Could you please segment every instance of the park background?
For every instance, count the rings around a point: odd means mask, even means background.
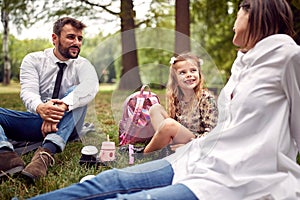
[[[98,173],[111,167],[122,167],[128,165],[126,159],[117,166],[101,166],[87,167],[79,165],[80,151],[83,146],[94,142],[99,146],[108,134],[112,140],[118,143],[118,122],[121,112],[121,106],[126,96],[144,84],[149,84],[152,91],[158,94],[164,105],[164,88],[166,83],[170,57],[181,51],[192,51],[204,59],[203,69],[208,87],[217,94],[230,76],[230,68],[238,50],[231,44],[233,33],[232,29],[240,1],[236,0],[114,0],[97,1],[93,0],[50,0],[45,2],[37,0],[0,0],[2,26],[0,35],[2,39],[0,43],[2,50],[0,54],[0,107],[4,107],[19,110],[25,110],[19,96],[19,68],[24,56],[30,52],[39,51],[52,46],[51,41],[52,25],[55,20],[63,16],[69,16],[77,18],[87,24],[81,55],[91,60],[98,74],[100,90],[95,99],[89,106],[87,120],[95,124],[96,128],[96,134],[82,142],[73,142],[68,144],[64,152],[55,156],[56,165],[50,169],[47,176],[39,180],[34,184],[27,184],[20,176],[7,177],[7,180],[0,182],[0,199],[10,199],[15,196],[22,199],[64,187],[77,182],[85,175]],[[288,0],[292,8],[295,18],[296,42],[300,44],[300,0]],[[27,164],[30,160],[32,153],[21,156]]]

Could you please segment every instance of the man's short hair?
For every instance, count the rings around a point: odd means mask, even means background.
[[[54,33],[58,36],[60,36],[60,34],[62,30],[63,27],[67,24],[69,24],[79,30],[83,30],[86,26],[85,24],[80,21],[70,17],[65,17],[58,19],[54,24],[53,29],[53,33]]]

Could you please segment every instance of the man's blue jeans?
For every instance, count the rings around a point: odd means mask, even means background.
[[[171,185],[174,173],[171,164],[165,160],[157,160],[146,163],[122,169],[114,169],[105,171],[99,174],[94,178],[80,183],[74,184],[68,187],[53,191],[49,193],[43,194],[33,198],[30,200],[44,200],[61,199],[65,200],[94,199],[100,200],[104,199],[133,200],[195,200],[197,199],[193,192],[188,189],[185,185],[179,184]]]
[[[84,119],[86,111],[86,107],[82,107],[66,113],[58,125],[58,131],[55,133],[49,133],[44,139],[41,130],[41,126],[44,120],[38,115],[33,113],[27,112],[16,111],[3,108],[0,108],[0,148],[5,146],[14,149],[11,143],[7,141],[7,137],[8,138],[18,141],[44,141],[48,140],[59,146],[62,152],[67,142],[70,135],[74,131],[80,132]]]
[[[63,151],[70,135],[75,131],[79,134],[83,125],[87,109],[87,106],[82,106],[84,107],[77,108],[69,112],[66,112],[64,116],[58,125],[58,131],[55,133],[49,133],[44,139],[41,130],[41,126],[44,120],[37,114],[28,112],[16,111],[3,108],[0,108],[0,147],[7,147],[13,150],[12,143],[8,142],[8,138],[18,141],[50,141],[57,145],[60,149],[60,151]],[[72,87],[66,92],[65,96],[72,91],[76,87]]]

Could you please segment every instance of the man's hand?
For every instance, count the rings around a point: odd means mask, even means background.
[[[43,123],[41,127],[41,131],[43,135],[44,138],[48,133],[58,132],[56,131],[58,131],[57,124],[59,123],[54,123],[46,121],[43,121]]]
[[[68,106],[62,101],[58,99],[53,99],[45,103],[39,104],[36,110],[37,112],[41,117],[45,121],[58,124],[64,115],[64,113],[67,109],[68,111]]]

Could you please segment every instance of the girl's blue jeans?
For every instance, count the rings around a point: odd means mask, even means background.
[[[74,184],[68,187],[57,190],[34,197],[30,200],[51,200],[55,199],[72,200],[88,200],[94,199],[101,200],[103,199],[130,200],[196,200],[197,199],[193,192],[184,185],[182,184],[176,184],[172,185],[172,181],[174,173],[171,164],[165,160],[158,160],[122,169],[113,169],[102,172],[92,179],[80,183]]]
[[[43,120],[39,115],[31,112],[16,111],[3,108],[0,108],[0,147],[7,147],[13,150],[13,146],[8,140],[8,138],[18,141],[51,141],[59,147],[62,152],[70,136],[75,130],[79,134],[83,124],[87,109],[87,106],[84,106],[65,113],[64,117],[63,117],[58,125],[58,131],[55,133],[49,133],[44,139],[41,131],[41,127]],[[71,88],[66,94],[67,94],[75,88]]]

